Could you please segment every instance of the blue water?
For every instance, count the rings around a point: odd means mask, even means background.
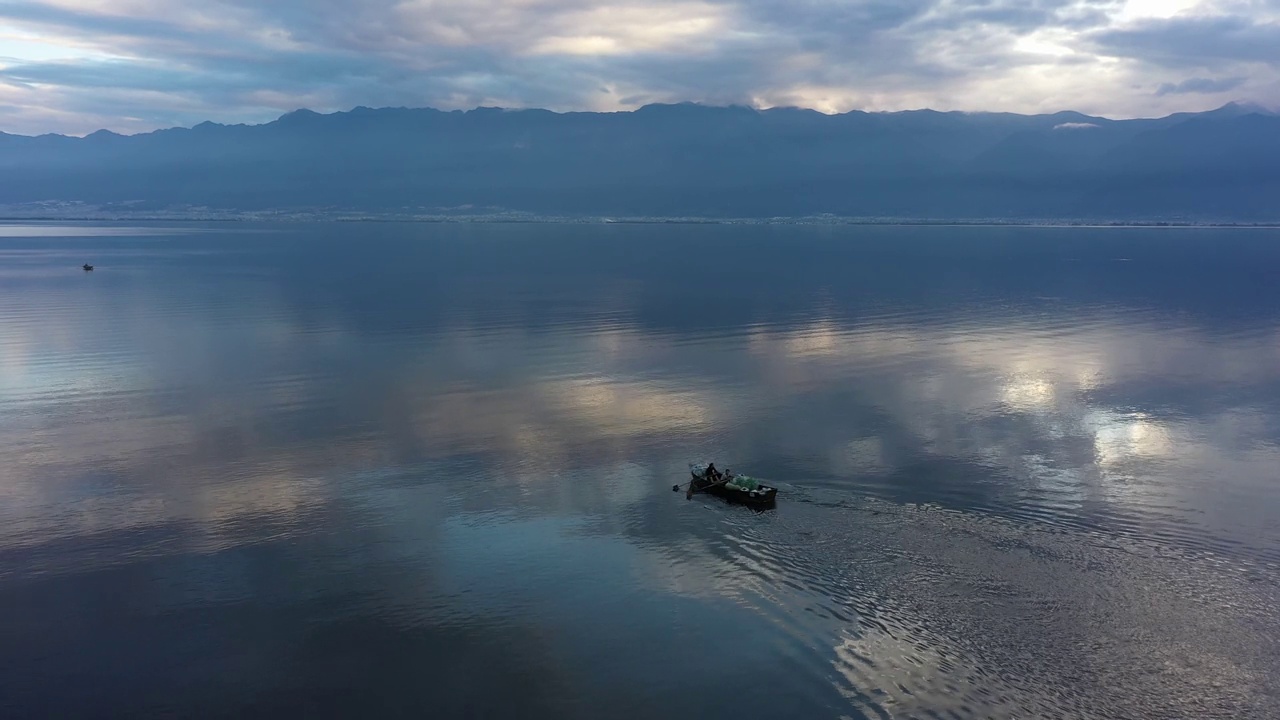
[[[0,225],[0,718],[276,717],[793,718],[1270,718],[1280,696],[1280,230],[622,225],[222,224],[198,225]],[[763,514],[670,490],[701,460],[767,479],[782,488],[778,508]]]

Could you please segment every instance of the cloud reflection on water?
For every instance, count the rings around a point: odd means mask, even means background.
[[[636,262],[620,243],[604,256],[549,238],[547,265],[560,276],[526,272],[531,257],[486,253],[484,228],[451,244],[399,246],[353,258],[346,245],[306,238],[340,273],[258,237],[248,249],[221,235],[207,266],[174,272],[162,256],[129,255],[95,278],[19,272],[0,314],[0,600],[48,590],[97,602],[123,586],[137,607],[204,612],[211,606],[300,607],[307,618],[365,614],[394,649],[436,655],[398,634],[449,628],[498,646],[506,640],[569,686],[623,683],[599,639],[613,639],[637,661],[654,637],[678,645],[691,673],[732,654],[752,670],[789,662],[788,702],[831,703],[833,688],[867,712],[951,708],[956,698],[988,710],[1121,712],[1192,685],[1205,697],[1264,698],[1265,651],[1243,628],[1263,628],[1280,551],[1268,498],[1280,452],[1280,322],[1264,314],[1228,322],[1220,305],[1181,315],[1152,302],[1087,292],[1091,302],[1040,301],[1002,284],[976,294],[974,278],[923,271],[922,298],[902,294],[889,262],[813,260],[800,283],[780,283],[765,305],[688,293],[686,279]],[[762,517],[671,494],[690,460],[714,457],[785,484],[786,507]],[[439,253],[443,271],[398,274],[398,251]],[[669,707],[669,687],[626,680],[639,708]],[[748,272],[778,260],[732,235]],[[818,265],[863,272],[850,295]],[[1134,703],[1106,706],[1104,689],[1127,684]],[[93,631],[84,606],[64,612]],[[991,272],[1009,284],[1022,277],[1004,268]],[[254,657],[293,657],[274,645]]]
[[[1279,461],[1268,391],[1280,380],[1280,336],[1274,330],[1225,338],[1122,310],[1073,328],[1041,327],[1023,318],[938,325],[899,319],[851,323],[825,317],[796,325],[760,325],[706,339],[621,324],[562,326],[533,337],[517,328],[455,325],[421,337],[371,338],[351,326],[300,327],[287,309],[258,294],[239,303],[210,307],[198,332],[189,319],[140,294],[125,311],[130,348],[76,356],[71,339],[99,318],[61,314],[39,324],[8,323],[0,356],[11,413],[0,431],[15,470],[3,485],[11,516],[22,516],[21,505],[65,502],[71,487],[46,483],[50,468],[98,468],[129,485],[129,492],[99,499],[135,497],[118,515],[130,524],[198,519],[215,524],[239,512],[285,511],[323,487],[340,494],[341,475],[379,462],[418,463],[482,454],[496,466],[543,471],[644,456],[665,442],[681,448],[704,447],[749,461],[753,448],[725,435],[725,427],[747,428],[792,457],[797,480],[858,489],[866,476],[891,479],[929,457],[966,459],[986,467],[1003,495],[1036,494],[1039,484],[1053,485],[1057,501],[1105,503],[1107,512],[1136,515],[1196,509],[1220,532],[1268,532],[1249,505],[1247,491],[1261,488]],[[1123,401],[1133,388],[1175,391],[1193,381],[1202,391],[1201,407]],[[1220,493],[1211,478],[1226,471],[1244,497]],[[102,507],[84,515],[104,523]],[[219,327],[214,340],[196,336]]]

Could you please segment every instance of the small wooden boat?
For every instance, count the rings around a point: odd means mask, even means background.
[[[694,493],[703,492],[717,496],[731,502],[758,508],[768,508],[776,506],[777,488],[766,485],[754,478],[743,475],[730,475],[719,481],[706,477],[707,464],[690,464],[690,471],[692,477],[686,497],[691,498]]]
[[[89,264],[84,264],[83,266],[83,270],[87,272],[89,271],[93,271],[94,270],[94,266]]]

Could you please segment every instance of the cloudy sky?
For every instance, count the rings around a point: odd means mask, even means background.
[[[301,106],[327,112],[361,105],[466,108],[482,105],[599,110],[630,109],[649,102],[686,100],[759,106],[796,105],[831,111],[921,108],[1034,112],[1072,109],[1116,118],[1212,108],[1236,99],[1280,107],[1280,0],[0,0],[0,130],[28,134],[52,131],[81,134],[103,127],[125,133],[203,121],[260,122]]]

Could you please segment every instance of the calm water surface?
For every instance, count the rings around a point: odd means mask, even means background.
[[[1280,232],[1267,230],[315,224],[199,226],[0,226],[0,710],[2,718],[284,717],[759,718],[1267,718],[1280,701]],[[778,509],[761,514],[670,491],[702,459],[773,480],[783,489]]]

